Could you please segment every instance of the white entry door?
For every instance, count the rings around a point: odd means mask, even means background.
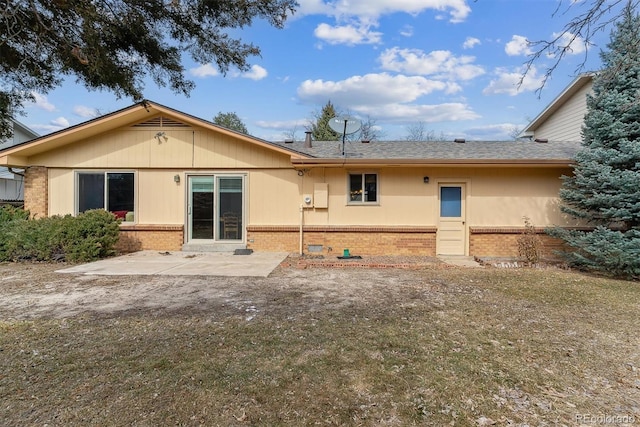
[[[439,224],[437,234],[437,246],[436,251],[438,255],[465,255],[466,239],[465,212],[465,184],[447,184],[439,184]]]

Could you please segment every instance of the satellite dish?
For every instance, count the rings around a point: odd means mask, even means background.
[[[354,133],[361,129],[361,121],[357,119],[353,118],[349,116],[339,116],[329,119],[329,127],[334,131],[339,134],[345,135]]]
[[[357,119],[347,116],[340,116],[329,119],[329,125],[332,130],[339,134],[342,134],[342,155],[345,156],[345,138],[347,134],[351,134],[357,132],[361,127],[361,121]]]

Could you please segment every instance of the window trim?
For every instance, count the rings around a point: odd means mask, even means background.
[[[375,171],[347,171],[347,206],[376,206],[380,205],[380,174]],[[362,186],[361,190],[363,194],[362,201],[351,201],[351,175],[360,175],[362,180]],[[374,175],[376,180],[375,184],[376,186],[376,201],[364,201],[365,189],[366,175]]]
[[[138,209],[137,203],[138,199],[138,181],[137,172],[134,170],[120,169],[114,170],[96,169],[98,170],[78,170],[74,171],[74,182],[75,186],[74,191],[74,215],[79,215],[79,195],[79,176],[83,174],[103,174],[105,181],[103,199],[104,211],[108,203],[108,174],[133,174],[133,203],[134,221],[126,221],[126,218],[122,220],[122,224],[136,224],[138,217],[137,213]]]

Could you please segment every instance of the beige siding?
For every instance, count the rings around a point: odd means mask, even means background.
[[[523,217],[528,216],[536,226],[567,224],[559,209],[558,193],[561,185],[560,174],[571,174],[569,169],[564,170],[550,169],[517,169],[475,170],[472,176],[467,213],[468,225],[480,227],[487,226],[523,226]]]
[[[570,173],[570,169],[545,168],[477,168],[473,169],[441,168],[425,169],[419,168],[353,169],[354,172],[378,172],[379,203],[372,205],[348,205],[347,200],[347,170],[328,169],[314,169],[303,177],[299,177],[293,172],[261,172],[251,174],[250,199],[251,206],[250,225],[299,225],[300,206],[304,194],[313,194],[313,183],[318,182],[327,182],[329,190],[329,207],[325,209],[307,208],[304,214],[304,223],[308,225],[345,225],[436,226],[438,222],[438,182],[461,182],[467,184],[467,226],[522,226],[524,216],[529,217],[534,224],[541,226],[567,223],[558,210],[558,193],[561,184],[560,175]],[[429,175],[430,182],[426,185],[422,179]]]
[[[180,170],[140,170],[126,169],[135,173],[136,191],[136,197],[135,222],[147,224],[184,224],[184,173]],[[49,199],[49,215],[63,215],[75,213],[75,171],[70,169],[49,169],[49,191],[51,195]],[[177,174],[181,176],[181,182],[176,184],[173,177]]]
[[[467,184],[467,226],[523,226],[523,216],[529,217],[536,226],[567,224],[558,207],[558,192],[561,184],[560,175],[571,173],[570,169],[546,168],[471,168],[467,169],[445,168],[426,169],[418,168],[353,169],[354,172],[378,172],[379,194],[379,203],[374,205],[348,205],[347,200],[347,170],[326,168],[315,169],[301,177],[292,172],[279,171],[255,172],[251,174],[250,197],[250,225],[299,225],[299,212],[304,194],[313,194],[313,183],[318,182],[328,183],[329,205],[327,209],[307,208],[304,214],[304,223],[308,225],[343,225],[434,226],[438,224],[439,205],[437,190],[439,182],[459,182]],[[423,180],[424,176],[429,176],[430,182],[426,185]]]
[[[558,209],[558,192],[561,184],[560,175],[570,173],[570,169],[544,168],[481,168],[467,169],[445,168],[402,168],[367,169],[363,171],[378,173],[379,204],[351,206],[347,202],[347,171],[341,169],[317,168],[300,177],[294,169],[264,169],[248,171],[247,186],[247,225],[298,225],[300,221],[300,209],[305,194],[313,194],[314,182],[328,183],[328,208],[304,208],[304,221],[306,225],[436,226],[438,222],[438,182],[463,182],[467,184],[467,226],[522,226],[525,215],[537,226],[569,225]],[[186,200],[186,169],[136,169],[136,224],[184,224]],[[49,169],[49,211],[52,216],[74,213],[74,171],[70,169]],[[175,184],[174,175],[180,175],[180,183]],[[429,184],[423,183],[424,176],[430,176]],[[363,172],[356,168],[353,172]]]
[[[48,201],[49,205],[48,210],[50,216],[58,215],[62,216],[75,213],[75,200],[74,196],[75,186],[75,175],[73,171],[68,169],[48,169],[48,190],[50,195]]]
[[[248,191],[248,225],[294,225],[299,223],[299,208],[302,201],[300,195],[303,181],[292,168],[284,170],[268,170],[254,171],[249,174],[247,187]]]
[[[30,164],[52,167],[97,168],[234,168],[253,168],[290,167],[289,156],[266,149],[248,142],[215,132],[201,129],[169,128],[161,128],[167,138],[154,138],[160,128],[134,128],[128,127],[103,134],[29,158]]]
[[[213,167],[220,168],[249,168],[254,167],[277,168],[291,168],[291,164],[288,156],[265,149],[242,141],[236,140],[229,136],[210,132],[197,132],[194,136],[194,161],[193,166],[199,168]]]
[[[586,102],[586,96],[591,90],[591,84],[587,84],[574,95],[543,123],[540,126],[535,132],[535,138],[543,138],[555,141],[582,141],[581,131],[585,115],[587,111]]]
[[[180,170],[139,170],[136,175],[136,197],[136,223],[143,224],[161,224],[182,225],[185,221],[185,207],[186,201],[185,197],[186,180],[184,172]],[[175,174],[180,177],[180,182],[176,183],[174,179]]]

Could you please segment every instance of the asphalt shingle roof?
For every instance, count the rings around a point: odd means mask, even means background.
[[[467,141],[463,143],[451,142],[441,142],[373,141],[369,143],[355,142],[345,142],[345,156],[342,155],[342,141],[312,141],[312,148],[305,148],[303,142],[286,143],[282,142],[274,143],[292,150],[319,159],[330,159],[351,158],[377,160],[384,159],[428,160],[496,160],[500,161],[517,160],[538,160],[542,161],[557,160],[571,161],[580,148],[580,142],[552,142],[544,143],[515,141],[499,141],[495,142],[475,141]]]

